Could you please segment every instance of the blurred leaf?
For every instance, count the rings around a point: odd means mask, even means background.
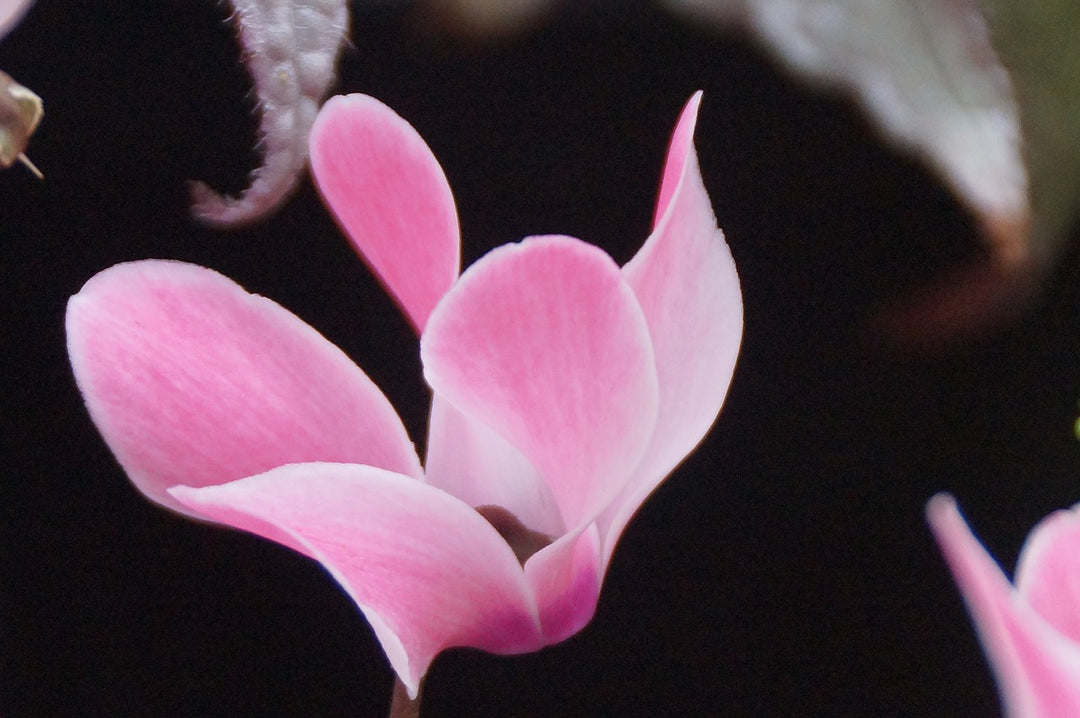
[[[1022,0],[986,0],[987,16],[996,46],[1011,75],[1021,110],[1025,158],[1029,168],[1033,214],[1032,241],[1036,252],[1055,254],[1080,215],[1080,5],[1072,0],[1041,0],[1037,2]]]
[[[1028,215],[1027,174],[1021,157],[1019,113],[1008,78],[991,45],[988,29],[979,9],[971,0],[947,2],[936,0],[666,0],[674,7],[702,18],[741,23],[753,31],[786,65],[804,78],[853,94],[870,114],[888,140],[923,157],[942,176],[979,219],[997,254],[1014,256],[1024,252]]]
[[[976,0],[663,0],[672,7],[695,18],[745,26],[799,76],[854,96],[889,141],[919,156],[940,175],[977,219],[989,251],[990,260],[949,277],[893,318],[894,329],[909,335],[939,336],[982,326],[1017,310],[1059,253],[1080,210],[1080,4],[1070,1]]]

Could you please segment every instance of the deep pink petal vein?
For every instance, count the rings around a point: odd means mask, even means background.
[[[434,656],[448,647],[465,646],[506,654],[534,651],[575,634],[591,619],[617,538],[643,501],[704,437],[720,410],[733,372],[741,336],[742,314],[738,276],[704,188],[692,142],[700,93],[691,99],[678,122],[666,161],[654,227],[636,256],[623,268],[595,246],[568,236],[537,236],[492,250],[459,275],[459,233],[453,197],[440,166],[418,133],[388,107],[365,95],[335,97],[325,104],[311,132],[311,160],[316,183],[342,229],[419,333],[424,375],[433,393],[426,462],[422,465],[397,413],[377,387],[348,357],[295,315],[207,268],[155,259],[118,265],[95,275],[67,305],[68,354],[90,415],[133,484],[149,498],[176,512],[246,530],[277,541],[319,561],[350,595],[370,622],[394,669],[413,697]],[[523,554],[506,530],[510,523],[540,541]]]

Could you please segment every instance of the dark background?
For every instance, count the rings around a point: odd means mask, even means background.
[[[792,83],[746,38],[676,21],[644,2],[571,3],[542,28],[498,41],[447,38],[406,3],[357,10],[338,90],[375,94],[415,125],[441,160],[457,196],[467,264],[496,245],[538,233],[572,233],[627,261],[647,234],[663,152],[679,110],[693,90],[705,90],[697,139],[705,180],[742,276],[747,328],[726,410],[702,446],[647,503],[620,543],[594,621],[580,635],[537,654],[508,658],[455,649],[438,658],[427,680],[425,716],[992,716],[998,713],[995,689],[958,594],[924,525],[923,502],[937,490],[952,490],[994,555],[1010,570],[1023,539],[1038,518],[1080,499],[1080,448],[1072,430],[1080,396],[1080,268],[1073,244],[1020,321],[981,337],[931,349],[894,342],[877,321],[880,310],[981,252],[973,224],[939,182],[915,162],[888,150],[852,106]],[[143,500],[127,481],[85,413],[67,364],[62,326],[65,301],[94,273],[123,260],[178,258],[212,267],[293,310],[349,353],[391,397],[422,448],[427,402],[412,332],[343,240],[308,181],[280,212],[256,226],[228,232],[201,227],[187,216],[187,180],[238,192],[256,161],[250,88],[223,5],[205,0],[76,3],[40,0],[22,25],[0,44],[0,67],[44,97],[47,113],[29,152],[48,178],[40,183],[19,167],[0,174],[0,429],[0,715],[385,715],[391,683],[389,668],[363,617],[318,565],[269,542],[179,519]]]

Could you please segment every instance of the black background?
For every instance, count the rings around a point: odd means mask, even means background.
[[[794,84],[745,38],[675,20],[645,2],[571,3],[542,28],[500,40],[456,40],[436,31],[409,4],[357,8],[338,90],[374,94],[416,125],[446,169],[460,209],[466,264],[494,246],[535,233],[573,233],[626,262],[647,234],[663,152],[679,110],[695,89],[706,91],[696,138],[705,180],[740,271],[747,314],[742,352],[725,410],[707,440],[647,503],[620,543],[594,620],[580,635],[537,654],[508,658],[455,649],[437,659],[426,685],[425,716],[990,716],[998,713],[995,689],[958,594],[924,525],[923,502],[937,490],[953,491],[993,554],[1010,570],[1027,531],[1042,515],[1080,500],[1080,448],[1072,430],[1080,396],[1080,266],[1070,248],[1020,321],[982,337],[930,350],[894,342],[879,328],[878,312],[954,266],[981,257],[975,228],[945,189],[919,164],[887,149],[853,107]],[[0,67],[45,98],[46,116],[29,152],[48,178],[40,183],[19,167],[0,174],[0,328],[3,464],[0,473],[0,713],[7,715],[385,715],[391,683],[389,668],[363,617],[318,565],[266,541],[181,520],[143,500],[127,481],[85,413],[67,364],[62,326],[65,301],[94,273],[123,260],[178,258],[213,268],[294,311],[349,353],[390,396],[421,445],[427,402],[412,332],[340,236],[308,181],[277,215],[250,228],[225,232],[200,226],[187,215],[187,180],[238,192],[256,161],[250,88],[224,7],[205,0],[76,3],[39,0],[25,22],[0,44]]]

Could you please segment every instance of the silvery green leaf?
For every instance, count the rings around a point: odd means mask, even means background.
[[[1029,250],[1029,180],[1022,152],[1020,111],[1008,72],[998,59],[982,9],[972,0],[664,0],[672,8],[698,18],[746,26],[798,75],[856,97],[888,140],[920,156],[943,177],[979,221],[997,259],[1004,263],[1024,263]]]
[[[282,203],[298,183],[307,161],[307,139],[321,101],[335,80],[336,60],[348,30],[347,0],[233,0],[235,22],[245,54],[244,60],[253,79],[260,113],[260,146],[263,152],[263,165],[252,173],[250,186],[239,197],[223,197],[203,183],[193,183],[193,215],[208,223],[225,227],[259,219]]]
[[[1033,211],[1031,242],[1037,259],[1044,263],[1056,255],[1080,216],[1080,4],[1070,0],[985,0],[986,12],[996,47],[1012,78],[1020,108],[1024,153],[1031,179],[1031,199]]]

